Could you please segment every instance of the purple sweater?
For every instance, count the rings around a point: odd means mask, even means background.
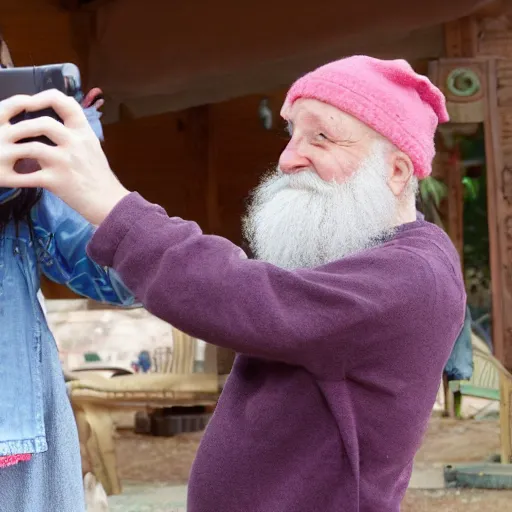
[[[427,426],[445,364],[464,321],[465,295],[458,257],[448,237],[438,228],[422,220],[402,226],[391,242],[318,268],[288,271],[264,262],[245,259],[241,250],[224,238],[203,235],[195,223],[168,217],[164,210],[132,194],[123,200],[97,231],[89,247],[90,256],[100,264],[115,268],[149,311],[195,337],[235,350],[239,355],[200,446],[190,478],[188,505],[189,512],[397,512],[406,490],[414,457]]]

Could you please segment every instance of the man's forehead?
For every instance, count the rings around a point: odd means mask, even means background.
[[[300,98],[290,105],[283,109],[281,115],[287,121],[293,123],[303,121],[308,124],[312,123],[316,123],[331,127],[339,131],[344,131],[349,130],[352,132],[355,128],[359,131],[366,131],[370,129],[363,123],[351,115],[331,105],[314,99],[304,98]]]
[[[286,119],[290,119],[302,115],[307,115],[321,118],[330,114],[336,116],[340,111],[334,107],[318,100],[307,98],[299,98],[294,103],[283,108],[281,114]]]

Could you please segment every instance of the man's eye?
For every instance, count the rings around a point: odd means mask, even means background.
[[[321,133],[318,133],[316,137],[318,141],[328,141],[329,139],[325,134],[320,132]]]

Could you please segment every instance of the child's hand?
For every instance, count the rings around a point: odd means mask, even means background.
[[[73,99],[55,90],[49,90],[33,96],[15,96],[0,103],[0,187],[22,188],[27,187],[43,187],[54,193],[93,224],[99,225],[121,199],[129,193],[121,184],[112,171],[98,139],[88,122],[80,105]],[[11,125],[9,120],[22,111],[37,111],[52,107],[62,120],[63,124],[49,117],[45,117],[24,121]],[[20,174],[15,171],[15,163],[25,158],[37,161],[42,169],[29,174]],[[17,143],[21,139],[37,137],[45,135],[57,145],[51,146],[39,142]]]

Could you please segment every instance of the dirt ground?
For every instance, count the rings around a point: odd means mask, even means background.
[[[129,431],[120,431],[117,443],[120,475],[122,479],[152,482],[165,482],[173,484],[182,484],[187,482],[192,462],[201,438],[201,433],[188,434],[170,438],[159,438],[139,436]],[[449,420],[433,417],[424,445],[417,456],[417,466],[427,466],[438,463],[454,463],[482,461],[499,451],[499,426],[497,420],[465,421]],[[512,491],[442,490],[431,491],[409,490],[402,506],[402,512],[512,512]]]

